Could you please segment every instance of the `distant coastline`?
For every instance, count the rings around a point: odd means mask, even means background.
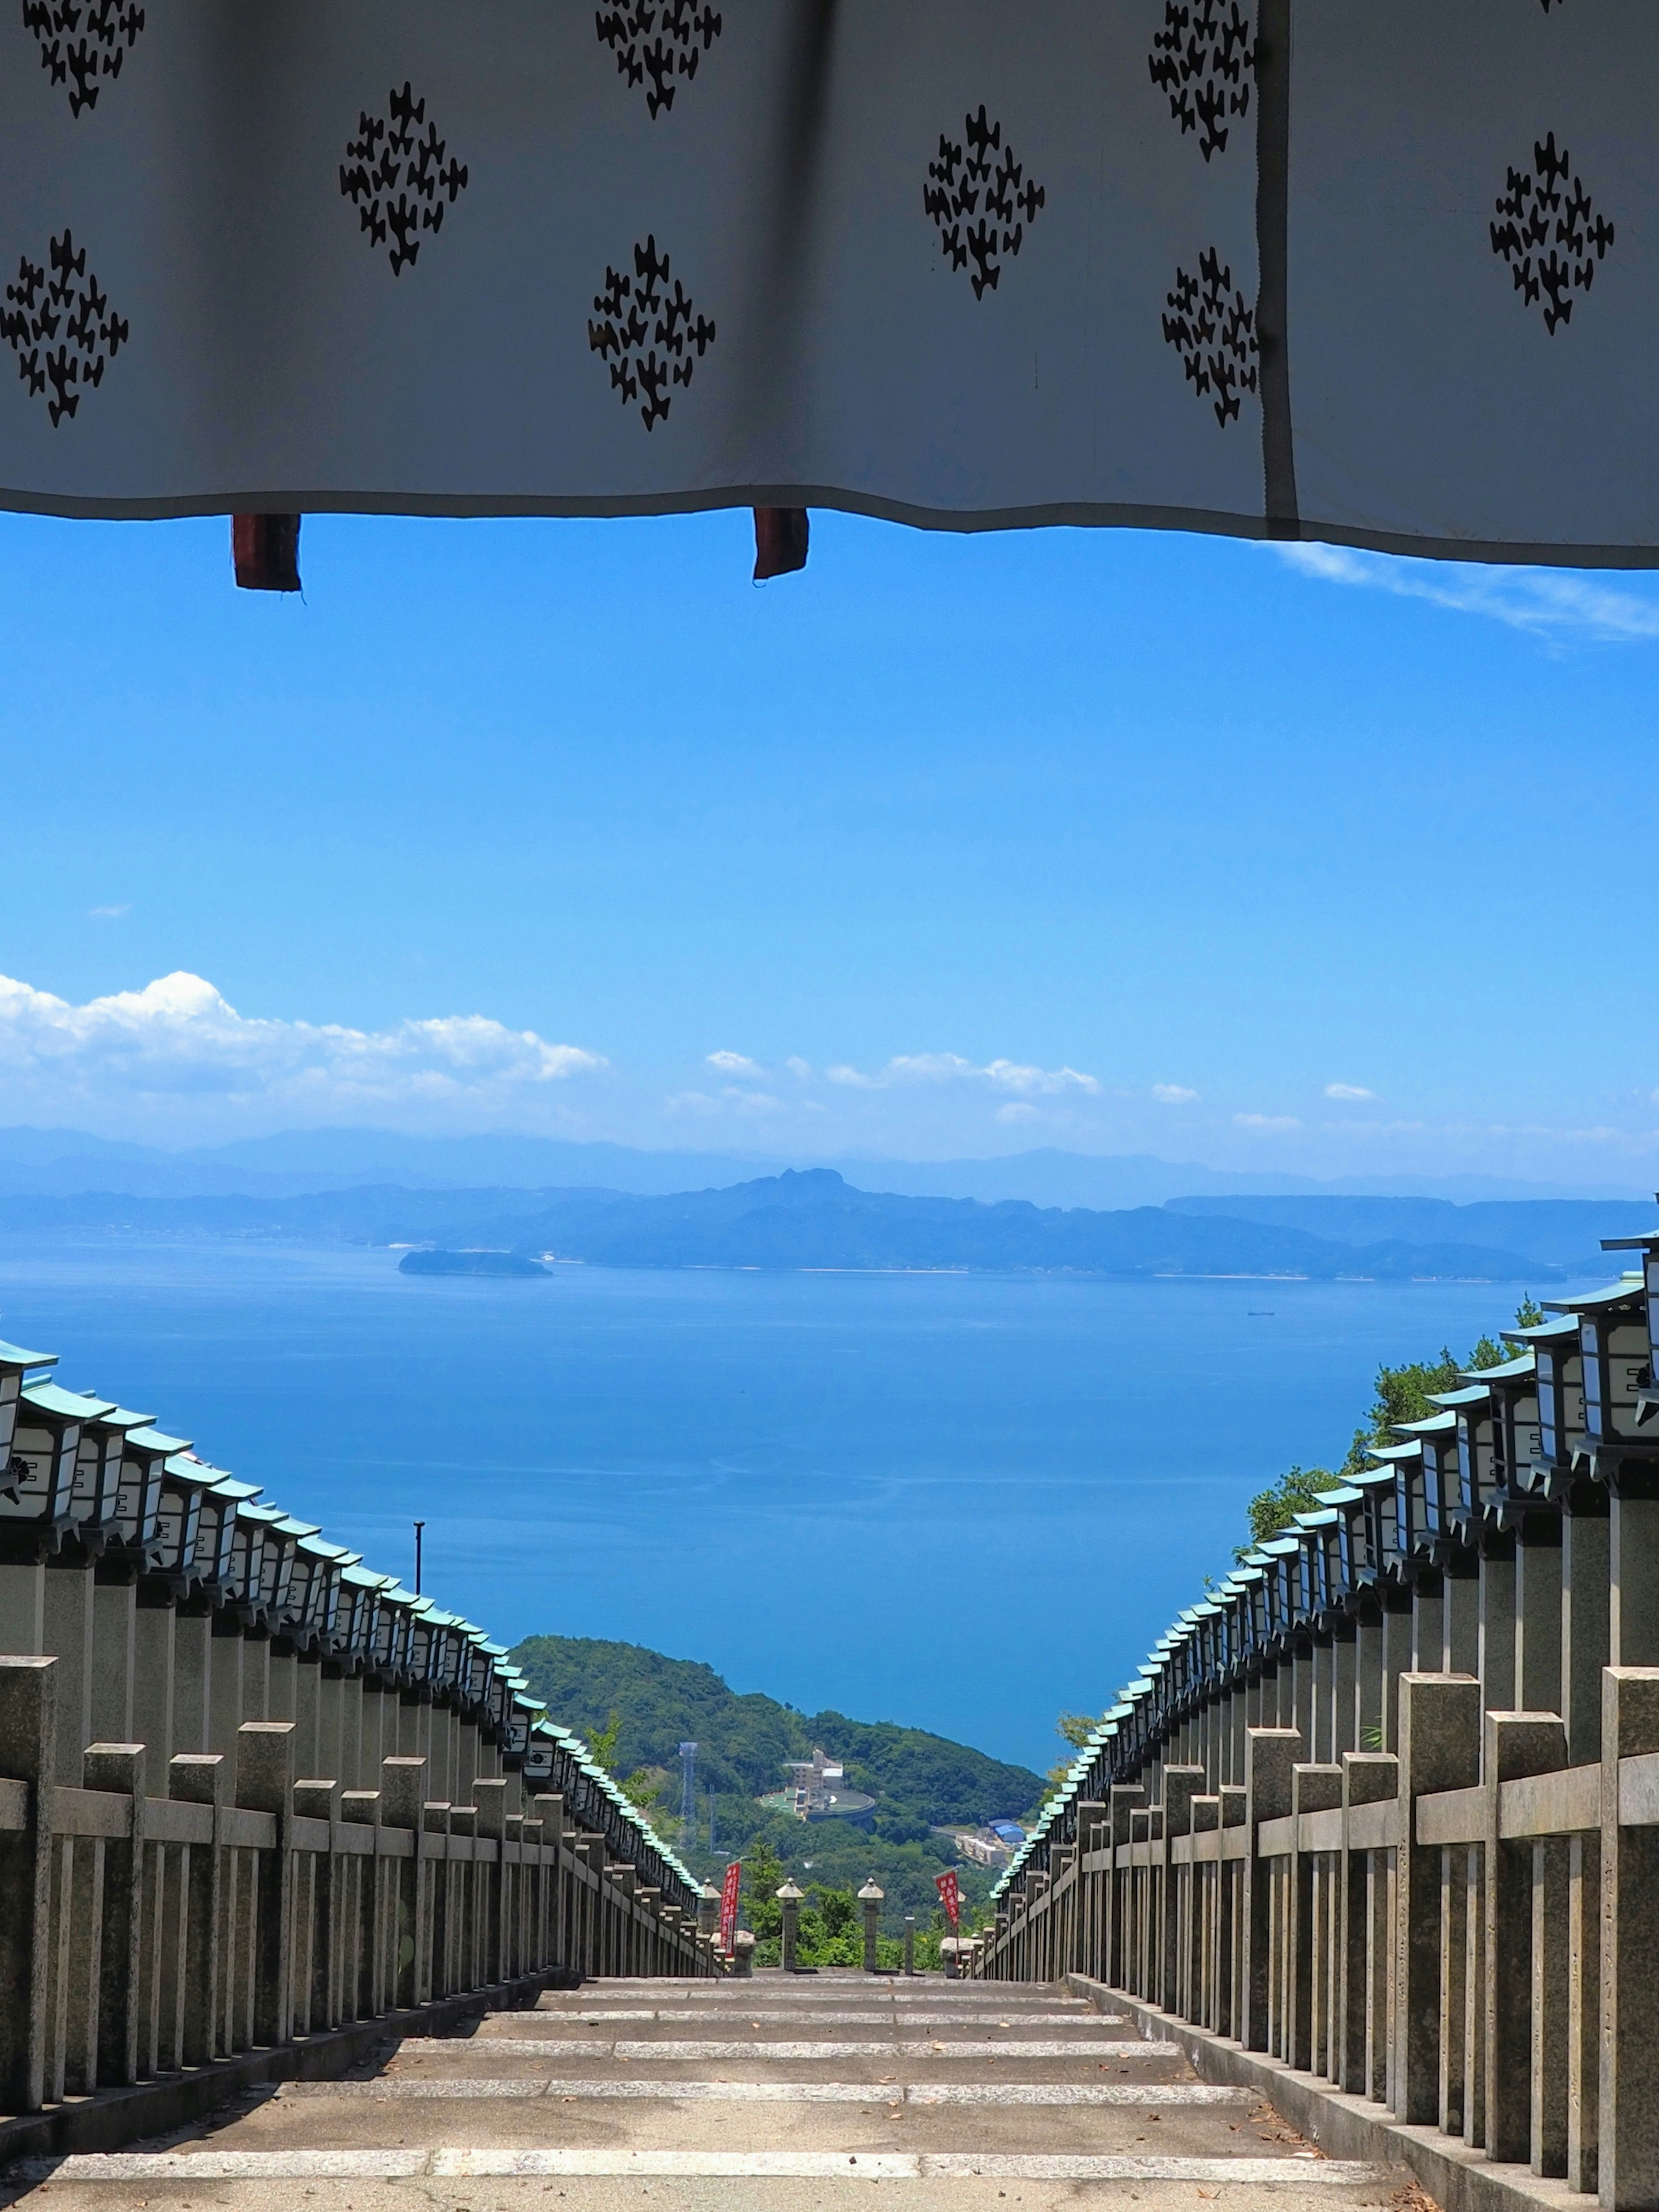
[[[399,1254],[405,1274],[528,1278],[574,1267],[902,1274],[960,1273],[1273,1281],[1516,1283],[1541,1296],[1560,1282],[1604,1274],[1601,1237],[1640,1232],[1655,1222],[1652,1206],[1632,1201],[1486,1201],[1237,1196],[1104,1211],[861,1190],[825,1168],[660,1196],[595,1188],[404,1188],[389,1183],[278,1196],[0,1194],[0,1235],[46,1229],[368,1247]]]

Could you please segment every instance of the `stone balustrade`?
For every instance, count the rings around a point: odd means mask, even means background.
[[[1465,1376],[1358,1476],[1244,1561],[1179,1618],[1098,1726],[994,1893],[994,1921],[973,1943],[969,1971],[993,1978],[1048,1980],[1081,1973],[1206,2033],[1211,2050],[1266,2054],[1297,2081],[1341,2093],[1492,2169],[1522,2168],[1616,2209],[1659,2203],[1659,1978],[1653,1968],[1659,1902],[1659,1236],[1620,1242],[1644,1253],[1644,1270],[1510,1334],[1516,1358]]]
[[[198,2080],[243,2053],[310,2045],[365,2020],[404,2018],[470,1992],[516,1992],[553,1978],[719,1972],[696,1883],[574,1735],[553,1723],[502,1646],[209,1463],[150,1417],[51,1381],[52,1357],[0,1343],[0,2108],[17,2115],[193,2069]]]

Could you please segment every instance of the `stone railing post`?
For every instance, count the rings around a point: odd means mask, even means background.
[[[83,1754],[83,1786],[88,1790],[122,1795],[130,1801],[131,1823],[128,1837],[106,1842],[102,1929],[98,1958],[88,1962],[99,1980],[97,2086],[128,2085],[137,2081],[143,1978],[141,1969],[145,1848],[145,1749],[139,1744],[94,1743]]]
[[[781,1909],[781,1967],[786,1972],[796,1972],[800,1908],[804,1893],[788,1878],[775,1893]]]
[[[1598,2127],[1600,2203],[1611,2212],[1659,2203],[1659,2098],[1654,2088],[1655,2053],[1659,2053],[1659,1978],[1653,1967],[1659,1941],[1659,1826],[1620,1826],[1619,1761],[1659,1750],[1659,1668],[1622,1666],[1606,1668],[1602,1679],[1601,1820],[1601,2033]]]
[[[373,1855],[354,1860],[358,1881],[358,1909],[352,1936],[348,1947],[347,1972],[351,1984],[347,2018],[373,2017],[388,2008],[386,1992],[386,1870],[390,1863],[379,1850],[377,1832]],[[340,1814],[343,1823],[380,1829],[381,1802],[380,1790],[347,1790],[340,1795]]]
[[[255,1898],[255,1947],[252,1999],[252,2042],[275,2047],[291,2040],[291,1946],[293,1871],[291,1818],[295,1727],[292,1722],[241,1723],[237,1733],[236,1801],[239,1808],[270,1814],[276,1827],[274,1850],[258,1853]]]
[[[49,1928],[52,1881],[52,1801],[56,1758],[55,1660],[45,1657],[0,1657],[0,1773],[28,1786],[24,1830],[0,1834],[0,2106],[15,2114],[40,2110],[45,2095],[50,1952]]]
[[[878,1936],[882,1904],[884,1900],[884,1893],[876,1883],[872,1875],[858,1893],[863,1917],[863,1968],[867,1972],[876,1972],[878,1965]]]
[[[1113,1850],[1113,1866],[1105,1878],[1104,1910],[1102,1936],[1103,1977],[1112,1987],[1127,1987],[1131,1963],[1125,1954],[1124,1930],[1127,1921],[1125,1894],[1132,1876],[1118,1869],[1118,1853],[1132,1843],[1131,1814],[1146,1808],[1146,1790],[1141,1784],[1113,1784],[1108,1791],[1109,1819],[1106,1840]]]
[[[1534,1846],[1501,1839],[1499,1824],[1500,1789],[1504,1782],[1557,1770],[1565,1764],[1565,1729],[1559,1715],[1486,1712],[1484,1716],[1483,1786],[1486,1902],[1482,1994],[1485,2008],[1485,2140],[1488,2158],[1505,2162],[1526,2162],[1544,2128],[1534,2128],[1532,2087],[1535,2034],[1556,2085],[1565,2090],[1565,1973],[1560,1977],[1559,2003],[1553,1989],[1545,2005],[1535,2005],[1534,1973],[1565,1937],[1565,1884],[1559,1883],[1559,1923],[1538,1929],[1534,1923]],[[1565,2172],[1565,2094],[1558,2099],[1560,2121],[1559,2142],[1540,2152],[1550,2160],[1534,2170],[1557,2174]],[[1559,1838],[1540,1846],[1559,1858],[1565,1872],[1565,1851]]]
[[[1324,1946],[1324,1930],[1317,1924],[1314,1906],[1313,1857],[1300,1850],[1299,1820],[1303,1814],[1339,1808],[1342,1798],[1342,1771],[1338,1765],[1323,1763],[1296,1765],[1291,1772],[1291,1810],[1297,1821],[1286,1893],[1291,1919],[1285,2057],[1297,2069],[1318,2071],[1314,2048],[1314,1992],[1317,1956]]]
[[[382,1759],[379,1815],[381,1827],[408,1832],[413,1856],[389,1863],[392,1924],[388,1932],[390,1951],[387,1998],[392,2008],[417,2005],[430,1976],[422,1954],[426,1888],[423,1842],[428,1764],[424,1759],[397,1757]]]
[[[732,1973],[736,1978],[749,1978],[752,1976],[756,1938],[752,1932],[745,1929],[738,1929],[733,1936]]]
[[[908,1978],[915,1973],[915,1914],[906,1914],[904,1921],[903,1946],[903,1972]]]
[[[506,1780],[480,1778],[473,1784],[472,1796],[477,1814],[477,1834],[495,1843],[496,1854],[495,1869],[483,1869],[480,1908],[485,1917],[487,1931],[483,1978],[487,1984],[503,1978],[506,1948],[505,1917],[508,1892],[505,1852],[506,1830]]]
[[[1239,1934],[1243,1946],[1242,2042],[1247,2050],[1268,2051],[1271,2047],[1272,1864],[1259,1855],[1259,1833],[1262,1821],[1288,1815],[1291,1809],[1291,1771],[1300,1754],[1303,1739],[1297,1729],[1250,1729],[1246,1733],[1246,1856],[1243,1862],[1243,1899]]]
[[[331,1841],[326,1853],[313,1854],[314,1863],[296,1896],[295,1936],[300,1955],[296,1960],[293,1999],[296,2033],[339,2025],[339,1909],[342,1867],[332,1840],[338,1819],[339,1784],[334,1779],[306,1779],[295,1783],[293,1805],[296,1817],[320,1820],[328,1826]]]
[[[1197,1894],[1198,1884],[1189,1877],[1184,1883],[1171,1853],[1176,1838],[1191,1835],[1191,1800],[1206,1787],[1205,1768],[1195,1765],[1171,1765],[1164,1769],[1164,1817],[1161,1845],[1161,1940],[1158,1951],[1158,1984],[1152,1994],[1155,2002],[1173,2012],[1182,2009],[1181,1941],[1183,1894],[1189,1905]],[[1058,1978],[1072,1961],[1061,1959],[1048,1978]]]
[[[168,1796],[173,1800],[211,1808],[213,1838],[205,1849],[193,1847],[189,1853],[188,1885],[180,1906],[184,1926],[181,1966],[176,1985],[169,1989],[169,1972],[163,1965],[163,2010],[172,2032],[161,2040],[168,2070],[201,2067],[229,2046],[222,2043],[224,2008],[220,1996],[224,1979],[221,1952],[222,1825],[228,1790],[227,1762],[222,1755],[180,1753],[168,1763]]]
[[[1391,2039],[1390,2100],[1395,2117],[1409,2124],[1435,2124],[1440,2102],[1441,1908],[1440,1850],[1417,1843],[1415,1803],[1422,1796],[1474,1786],[1480,1779],[1482,1686],[1470,1677],[1406,1673],[1399,1682],[1399,1784],[1395,1893],[1394,2005]]]
[[[1382,1855],[1354,1850],[1349,1838],[1350,1817],[1353,1808],[1399,1797],[1398,1759],[1390,1753],[1349,1751],[1341,1758],[1343,1823],[1340,1984],[1335,2005],[1340,2053],[1337,2085],[1352,2094],[1382,2101],[1386,2086],[1386,2003],[1388,1931],[1382,1907],[1386,1899],[1386,1884],[1376,1863]]]

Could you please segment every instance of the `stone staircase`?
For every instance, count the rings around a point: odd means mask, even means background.
[[[1060,1986],[965,1984],[827,1971],[715,1983],[617,1979],[543,1996],[535,2010],[489,2016],[468,2037],[404,2040],[354,2077],[264,2089],[191,2134],[135,2151],[21,2164],[10,2171],[8,2197],[41,2212],[194,2212],[208,2206],[301,2212],[487,2212],[521,2203],[575,2212],[774,2212],[863,2204],[860,2188],[884,2184],[915,2212],[1027,2211],[1081,2201],[1189,2208],[1212,2199],[1225,2212],[1333,2212],[1404,2202],[1401,2172],[1322,2159],[1249,2092],[1201,2084],[1173,2045],[1141,2040],[1126,2019],[1098,2012]]]

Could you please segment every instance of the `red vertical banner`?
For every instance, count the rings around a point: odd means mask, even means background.
[[[726,1872],[722,1890],[720,1929],[720,1948],[729,1956],[733,1952],[741,1877],[741,1861],[735,1858],[729,1863]]]
[[[960,1907],[959,1886],[956,1872],[951,1869],[934,1878],[943,1907],[953,1931],[959,1931]]]

